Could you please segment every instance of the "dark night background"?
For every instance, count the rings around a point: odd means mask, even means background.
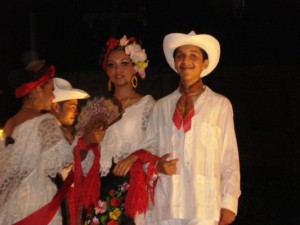
[[[194,29],[196,33],[207,33],[216,37],[221,43],[221,60],[216,70],[210,75],[204,78],[204,82],[214,90],[228,97],[232,102],[235,114],[235,122],[241,162],[242,194],[239,206],[239,213],[235,225],[300,225],[300,196],[299,192],[300,176],[300,134],[299,130],[300,100],[300,73],[299,48],[300,33],[299,24],[300,0],[206,0],[181,1],[159,0],[128,1],[116,0],[106,1],[76,0],[72,1],[36,0],[0,0],[0,91],[0,126],[4,125],[5,120],[18,109],[18,104],[14,99],[13,91],[7,86],[7,76],[10,71],[23,66],[30,51],[36,51],[39,57],[56,66],[58,75],[69,79],[75,87],[85,89],[94,96],[104,94],[106,90],[107,78],[99,66],[99,61],[106,39],[113,34],[119,38],[124,34],[135,37],[140,40],[148,55],[150,62],[146,80],[140,82],[139,88],[141,92],[151,94],[157,99],[173,91],[177,86],[178,78],[165,61],[162,49],[162,40],[165,35],[172,32],[180,32],[187,33]]]

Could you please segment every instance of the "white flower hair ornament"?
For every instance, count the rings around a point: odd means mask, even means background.
[[[92,129],[96,128],[98,129],[102,127],[103,130],[107,129],[111,125],[117,121],[121,118],[124,111],[119,103],[113,99],[107,99],[103,97],[99,98],[96,98],[87,102],[86,106],[82,107],[81,111],[78,117],[78,122],[76,126],[77,135],[80,137],[86,132],[90,132]]]
[[[138,45],[134,37],[130,37],[128,40],[126,35],[125,35],[119,40],[113,37],[109,38],[106,44],[107,46],[107,50],[106,50],[102,66],[106,72],[107,66],[107,58],[111,51],[116,49],[118,50],[122,50],[129,56],[132,61],[133,62],[135,71],[136,71],[143,80],[146,76],[145,70],[148,66],[149,61],[147,59],[147,55],[144,48],[143,50],[139,44]]]

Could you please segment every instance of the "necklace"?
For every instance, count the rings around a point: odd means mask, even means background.
[[[116,100],[117,98],[118,100],[121,104],[123,109],[125,109],[128,105],[130,101],[133,97],[134,95],[134,91],[132,91],[131,95],[126,98],[118,99],[115,95]]]
[[[129,96],[126,100],[127,101],[123,104],[122,102],[122,107],[125,108],[126,108],[127,104],[128,105],[130,98]]]

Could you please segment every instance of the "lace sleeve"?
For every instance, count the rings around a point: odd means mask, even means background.
[[[142,129],[145,130],[146,130],[148,123],[148,119],[149,121],[150,114],[154,106],[155,102],[156,101],[152,98],[154,97],[150,97],[147,101],[147,103],[145,105],[143,113],[142,122]]]
[[[45,168],[43,168],[47,174],[53,177],[64,167],[73,162],[73,158],[72,149],[70,145],[64,137],[62,132],[55,118],[50,117],[45,119],[39,124],[38,131],[38,135],[41,139],[42,152],[43,156],[42,158],[43,162],[40,164]]]

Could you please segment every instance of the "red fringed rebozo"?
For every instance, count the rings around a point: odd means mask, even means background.
[[[137,155],[138,159],[133,165],[130,170],[130,184],[126,198],[125,203],[125,210],[127,215],[133,218],[138,214],[142,213],[146,213],[148,207],[148,203],[149,195],[153,204],[154,201],[154,189],[156,184],[156,180],[151,186],[153,176],[156,172],[156,164],[160,157],[156,156],[145,150],[141,149],[132,154]],[[144,163],[149,163],[147,169],[147,173],[144,173],[143,166]]]
[[[78,141],[77,145],[74,151],[74,178],[75,200],[75,210],[76,216],[75,223],[79,222],[80,217],[81,213],[81,207],[88,209],[96,205],[99,198],[100,192],[100,179],[99,175],[100,163],[99,164],[100,157],[100,153],[99,149],[98,144],[95,144],[87,146],[84,141],[82,137]],[[85,177],[83,174],[81,163],[80,151],[87,151],[89,150],[92,149],[94,155],[94,159],[93,164],[90,170]]]

